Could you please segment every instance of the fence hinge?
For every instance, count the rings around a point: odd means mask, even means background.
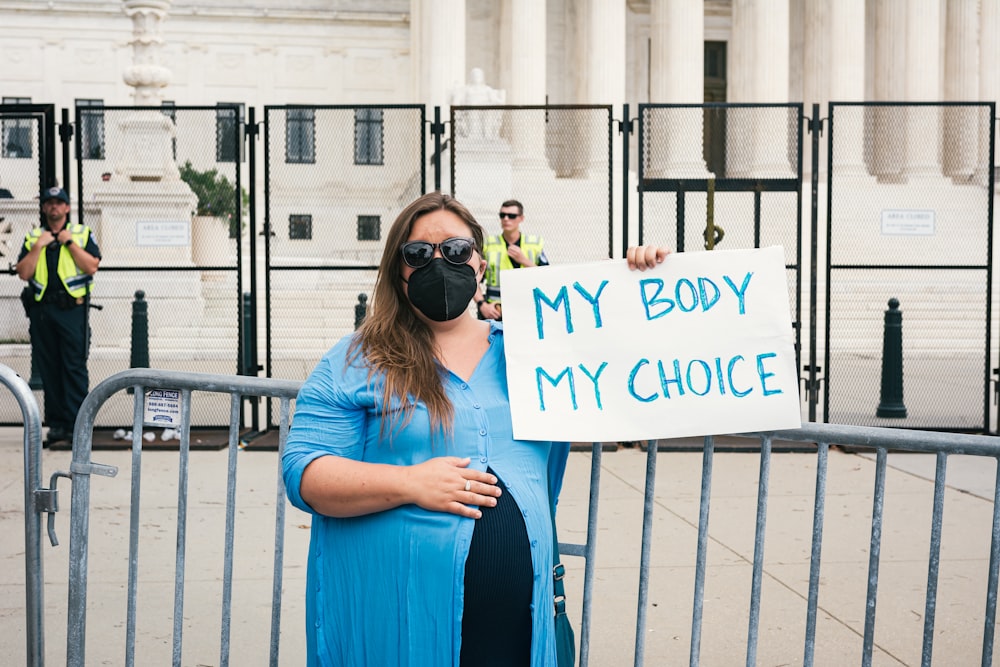
[[[251,137],[255,138],[259,135],[260,127],[260,122],[251,123],[247,122],[249,123],[245,123],[245,130],[247,137]]]
[[[821,118],[813,118],[807,117],[807,127],[810,134],[815,133],[821,137],[823,132],[823,127],[825,119]]]
[[[108,477],[116,477],[118,470],[117,466],[108,465],[96,463],[83,463],[73,462],[70,467],[71,473],[83,475],[96,474]]]
[[[625,135],[630,135],[633,130],[633,119],[625,119],[620,121],[619,122],[619,133]]]
[[[818,375],[822,372],[822,367],[817,365],[815,368],[815,379],[810,380],[811,372],[813,368],[810,364],[803,365],[803,370],[810,374],[802,377],[803,392],[807,397],[807,402],[814,403],[818,401],[818,393],[822,383],[822,378]]]
[[[38,513],[49,513],[58,512],[59,508],[58,501],[58,491],[55,487],[46,489],[36,489],[33,493],[35,511]]]
[[[74,131],[72,123],[59,123],[59,133],[60,139],[64,142],[68,142],[73,137]]]
[[[430,132],[432,136],[439,135],[444,135],[445,129],[445,122],[430,122]]]

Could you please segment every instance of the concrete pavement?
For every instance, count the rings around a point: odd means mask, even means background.
[[[934,646],[935,665],[980,665],[996,466],[996,460],[952,455],[949,460]],[[934,455],[892,454],[888,466],[873,665],[920,665],[934,471]],[[830,454],[815,656],[817,665],[857,664],[861,661],[875,464],[870,456],[833,450]],[[760,456],[753,453],[715,453],[701,656],[701,665],[745,664]],[[803,661],[816,454],[781,453],[772,455],[757,665],[793,665]],[[689,660],[702,453],[673,451],[658,453],[645,654],[645,665],[687,665]],[[590,656],[591,666],[633,664],[646,454],[641,448],[603,453]],[[231,665],[266,665],[269,642],[271,577],[277,470],[276,452],[238,451]],[[191,452],[188,508],[183,665],[220,665],[219,645],[227,450]],[[96,451],[94,461],[119,466],[118,478],[92,478],[90,572],[87,665],[120,665],[124,657],[131,462],[127,451]],[[169,664],[171,655],[178,452],[149,451],[142,458],[136,664]],[[22,429],[0,427],[0,653],[5,664],[24,664],[25,646]],[[303,665],[303,592],[309,517],[287,505],[280,664]],[[62,543],[54,549],[44,540],[46,662],[65,663],[70,488],[63,479],[56,531]],[[559,515],[561,541],[579,543],[585,540],[590,453],[571,453]],[[584,561],[567,557],[570,613],[579,636]],[[55,470],[68,470],[71,452],[45,450],[42,465],[44,484]]]

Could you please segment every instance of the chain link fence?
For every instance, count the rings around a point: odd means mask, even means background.
[[[76,107],[74,138],[78,219],[92,228],[99,243],[103,259],[94,286],[89,317],[92,334],[89,364],[91,385],[133,365],[175,370],[232,373],[239,372],[242,243],[248,231],[246,189],[239,185],[246,158],[243,146],[241,109],[235,105],[212,107],[110,107],[83,105]],[[130,400],[108,402],[96,420],[99,427],[114,427],[132,423]],[[204,405],[191,422],[199,427],[228,423],[229,407],[225,400]],[[142,335],[142,309],[145,313],[146,337]],[[134,328],[137,309],[139,330]]]
[[[303,380],[326,351],[342,337],[353,331],[372,291],[384,244],[383,236],[401,209],[425,192],[426,175],[425,112],[424,106],[285,106],[265,108],[265,247],[266,255],[265,304],[267,376]],[[275,405],[268,410],[269,425],[276,423]]]
[[[801,349],[802,239],[802,104],[748,105],[733,104],[665,105],[639,105],[639,244],[665,245],[683,252],[723,249],[745,249],[780,245],[784,249],[790,307],[796,335],[796,350]]]
[[[367,304],[383,247],[382,234],[401,208],[442,179],[491,234],[500,232],[496,211],[511,197],[524,203],[526,232],[541,235],[552,263],[588,262],[615,256],[618,242],[664,244],[682,251],[783,246],[790,303],[800,354],[816,353],[819,393],[810,395],[810,410],[822,404],[821,420],[846,424],[989,431],[991,370],[998,367],[992,259],[994,104],[830,104],[826,177],[809,203],[827,222],[813,235],[803,228],[803,113],[801,104],[640,105],[636,131],[626,122],[619,140],[610,106],[451,107],[441,153],[427,157],[426,140],[442,130],[427,123],[423,105],[265,106],[261,132],[237,103],[208,107],[105,107],[84,102],[74,111],[72,218],[93,228],[104,256],[93,292],[91,385],[135,363],[136,351],[130,325],[138,291],[148,308],[148,343],[139,360],[157,368],[225,373],[265,371],[268,376],[303,380],[328,347],[354,329]],[[38,223],[38,187],[54,175],[55,120],[38,105],[0,105],[4,149],[0,159],[0,245],[9,269],[0,279],[0,357],[24,377],[31,377],[28,323],[18,298],[23,284],[12,271],[24,234]],[[885,309],[890,298],[900,300],[906,418],[878,419]],[[96,421],[100,428],[129,422],[131,409],[110,401]],[[227,423],[229,406],[220,404],[193,416],[196,427]],[[636,133],[636,170],[623,176],[622,157],[629,133]],[[800,342],[806,330],[823,332],[806,351]],[[261,286],[244,264],[264,266]],[[816,283],[803,284],[803,269],[813,270]],[[254,166],[257,145],[263,146],[263,165]],[[0,423],[16,423],[18,415],[2,413]],[[816,267],[802,254],[815,246]],[[266,348],[266,360],[257,365],[257,347]],[[629,201],[616,202],[619,186]],[[815,317],[803,318],[803,303]]]
[[[826,272],[824,421],[857,425],[976,431],[989,430],[989,369],[997,364],[991,345],[993,162],[993,103],[952,104],[834,103],[828,108],[830,156]],[[883,349],[885,313],[890,299],[897,299],[902,316],[902,365],[898,398],[905,408],[895,417],[879,417],[884,360]]]
[[[546,254],[552,264],[594,261],[611,258],[613,226],[622,224],[612,205],[612,122],[610,106],[552,106],[498,107],[456,106],[451,108],[450,162],[453,195],[465,204],[490,235],[502,233],[497,214],[503,201],[513,199],[522,202],[524,209],[522,232],[542,236]]]

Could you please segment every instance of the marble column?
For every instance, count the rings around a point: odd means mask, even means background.
[[[910,102],[937,101],[941,99],[940,55],[941,37],[940,21],[942,0],[909,0],[906,7],[905,86],[905,99]],[[941,107],[909,107],[907,111],[906,138],[907,151],[905,172],[909,175],[925,177],[939,175],[940,127]]]
[[[828,23],[829,47],[829,101],[850,102],[865,100],[865,0],[824,0],[827,4],[826,19]],[[833,165],[835,173],[846,175],[856,175],[864,172],[863,155],[864,135],[863,112],[862,107],[841,107],[841,113],[836,119]],[[825,165],[821,164],[821,170],[825,170]],[[827,110],[821,108],[821,115]]]
[[[585,20],[585,54],[586,72],[583,82],[583,101],[587,104],[611,104],[613,117],[620,113],[626,97],[624,74],[626,70],[626,4],[618,0],[589,0],[584,3],[586,13]],[[596,177],[607,177],[608,142],[607,119],[603,113],[587,112],[586,134],[587,158],[587,173]],[[613,141],[613,174],[617,175],[621,168],[621,154],[620,141]]]
[[[873,0],[875,20],[873,28],[874,40],[873,92],[875,101],[903,101],[906,97],[905,77],[900,74],[906,71],[906,31],[902,29],[906,24],[907,0]],[[871,107],[866,118],[866,155],[871,173],[882,182],[902,182],[906,152],[905,107]]]
[[[730,62],[730,101],[738,103],[784,103],[788,101],[789,74],[789,0],[732,0],[732,30]],[[794,175],[790,159],[788,138],[791,127],[788,114],[784,109],[732,109],[727,120],[727,175],[735,177],[790,177]]]
[[[124,116],[118,124],[123,140],[108,142],[108,151],[115,154],[111,159],[115,175],[124,176],[133,181],[155,181],[163,179],[174,180],[179,179],[179,173],[173,157],[172,142],[175,130],[171,120],[158,111],[137,111]],[[134,89],[133,93],[134,105],[145,107],[160,107],[163,97],[162,90],[170,81],[172,72],[159,63],[159,54],[163,41],[160,30],[172,0],[123,0],[123,10],[133,23],[132,46],[134,62],[123,71],[123,81]]]
[[[510,29],[507,35],[509,42],[506,52],[509,58],[510,85],[508,89],[507,103],[512,106],[527,105],[545,105],[546,98],[546,3],[535,0],[508,0]],[[516,110],[511,115],[511,136],[514,152],[513,162],[515,169],[548,169],[545,154],[545,110]]]
[[[944,97],[946,101],[970,102],[978,99],[978,73],[979,55],[978,32],[978,0],[946,0],[945,68],[944,85]],[[979,142],[979,120],[980,110],[976,107],[946,107],[943,111],[942,167],[944,174],[960,182],[968,181],[974,174],[978,160]]]
[[[416,77],[415,87],[416,99],[422,100],[431,107],[442,106],[442,114],[446,114],[455,90],[464,84],[466,75],[466,11],[465,0],[411,0],[411,56],[416,60],[414,70]]]
[[[704,0],[650,0],[650,103],[701,104],[704,99],[704,11]],[[704,178],[708,175],[703,156],[703,110],[696,108],[653,109],[647,118],[648,124],[644,131],[648,133],[650,158],[649,171],[660,177],[675,177]]]
[[[978,100],[1000,102],[1000,0],[982,0],[979,21],[979,63]],[[995,120],[984,111],[980,117],[979,169],[982,173],[978,176],[983,184],[988,183],[987,169],[994,169],[994,164],[989,164],[990,154],[989,140],[991,127],[995,127]]]

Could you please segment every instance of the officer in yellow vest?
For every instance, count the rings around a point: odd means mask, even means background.
[[[89,389],[87,362],[89,351],[89,331],[87,313],[93,278],[101,259],[100,251],[90,229],[82,224],[69,224],[70,200],[65,191],[55,186],[42,192],[40,199],[44,223],[26,235],[15,269],[19,277],[28,282],[35,298],[30,304],[30,333],[33,359],[43,383],[45,412],[45,420],[49,427],[48,443],[70,439],[79,408]]]
[[[519,228],[524,219],[523,206],[519,201],[511,199],[501,205],[499,214],[502,231],[499,235],[487,237],[484,243],[483,254],[487,262],[487,267],[484,277],[485,291],[478,287],[475,297],[476,307],[480,318],[498,320],[502,319],[499,271],[514,268],[540,266],[547,266],[549,262],[544,251],[544,242],[540,236],[522,233]]]

